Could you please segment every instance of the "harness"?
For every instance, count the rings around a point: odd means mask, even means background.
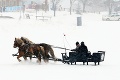
[[[29,44],[25,44],[23,42],[19,48],[19,51],[23,51],[25,54],[24,55],[25,57],[30,56],[33,54],[29,52],[28,51],[29,47],[30,49],[30,45]]]
[[[40,56],[44,56],[42,55],[42,51],[40,49],[40,51],[36,48],[40,45],[36,44],[34,44],[28,43],[22,42],[24,43],[19,44],[19,51],[20,51],[24,52],[24,56],[27,57],[32,57],[30,56],[35,55],[37,58],[40,54]],[[29,51],[30,48],[32,48],[33,52]],[[17,52],[16,56],[18,54]],[[41,49],[41,47],[39,48]]]

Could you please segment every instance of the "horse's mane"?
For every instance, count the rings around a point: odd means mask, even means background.
[[[33,44],[35,44],[27,38],[25,37],[24,37],[19,38],[22,39],[25,44],[26,40],[28,43]]]
[[[23,44],[24,43],[20,38],[16,38],[17,43],[19,44]]]

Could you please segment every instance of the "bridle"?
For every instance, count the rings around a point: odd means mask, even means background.
[[[18,47],[22,47],[25,43],[19,43],[16,39],[14,42],[14,48]]]

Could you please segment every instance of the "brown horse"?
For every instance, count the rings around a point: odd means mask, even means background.
[[[51,45],[45,43],[41,43],[39,44],[35,44],[37,45],[38,45],[44,48],[45,53],[44,57],[46,61],[47,60],[48,61],[51,54],[51,57],[56,61],[57,60],[55,56],[54,52],[51,46]],[[21,39],[24,43],[29,44],[34,44],[34,43],[27,38],[25,37],[21,37]],[[50,52],[50,56],[49,54]]]
[[[35,44],[29,45],[24,43],[21,39],[17,38],[15,38],[14,45],[13,46],[14,48],[18,47],[18,51],[19,55],[18,54],[17,58],[19,62],[22,61],[18,58],[23,57],[26,61],[26,57],[29,56],[31,60],[33,54],[34,55],[38,58],[39,63],[40,61],[41,63],[41,53],[44,57],[44,51],[43,47],[41,47],[38,45],[33,45]],[[45,61],[45,60],[44,59],[44,61]]]

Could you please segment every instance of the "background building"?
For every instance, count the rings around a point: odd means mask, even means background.
[[[37,4],[37,8],[42,9],[43,8],[44,10],[44,4],[45,0],[0,0],[0,11],[3,12],[17,11],[18,11],[24,7],[24,8],[31,9],[35,9],[35,8]]]
[[[20,8],[19,4],[20,6],[20,1],[22,0],[0,0],[0,10],[1,12],[10,11],[18,11]]]
[[[19,6],[19,4],[20,0],[0,0],[0,6],[5,7],[3,6],[7,7],[10,6],[8,7],[13,6]]]

